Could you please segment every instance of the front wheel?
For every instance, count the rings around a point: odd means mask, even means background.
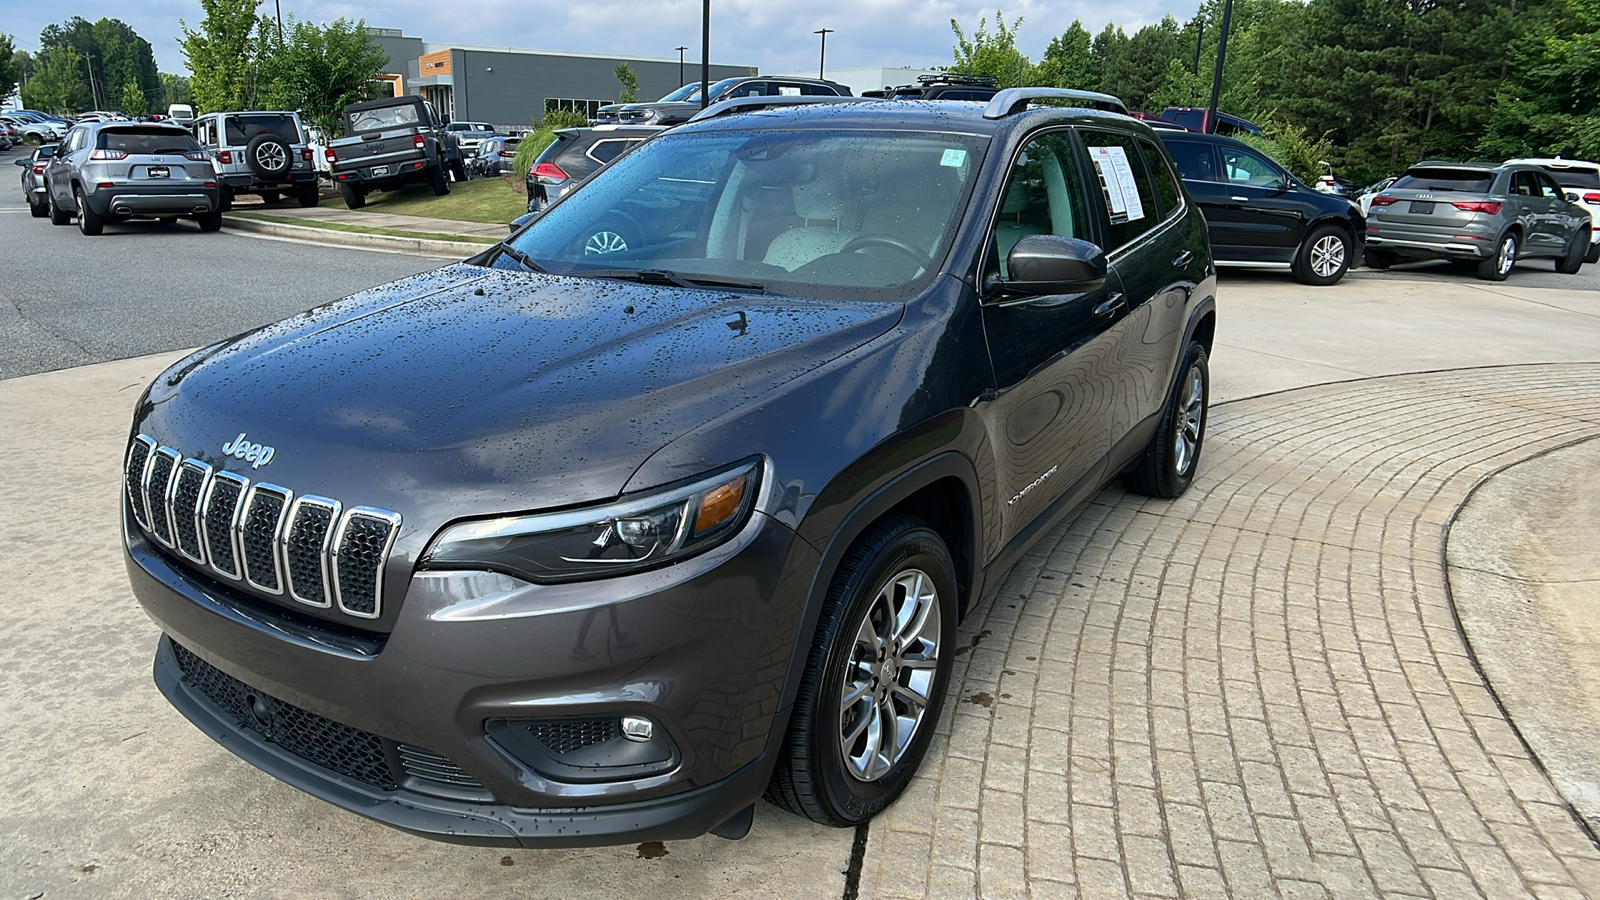
[[[920,520],[897,515],[873,526],[850,549],[836,574],[823,609],[790,724],[767,794],[775,804],[819,823],[842,828],[859,825],[882,811],[904,791],[927,751],[948,689],[956,634],[957,585],[953,560],[941,536]]]
[[[1589,229],[1585,227],[1578,230],[1573,236],[1567,253],[1554,261],[1555,269],[1558,273],[1569,275],[1578,274],[1590,251],[1589,244]]]
[[[1155,433],[1143,452],[1122,475],[1123,486],[1131,493],[1172,500],[1184,493],[1192,482],[1202,450],[1208,416],[1209,388],[1209,370],[1206,350],[1199,342],[1191,341],[1186,350],[1180,377]]]
[[[48,203],[35,203],[30,199],[29,204],[31,218],[44,218],[50,215]]]
[[[1507,233],[1501,238],[1495,255],[1478,263],[1476,273],[1479,279],[1494,281],[1504,281],[1509,275],[1517,259],[1519,248],[1519,243],[1516,233]]]
[[[1301,283],[1314,286],[1330,286],[1341,280],[1350,265],[1351,247],[1350,237],[1341,229],[1330,225],[1316,229],[1302,244],[1294,260],[1293,273]]]
[[[61,208],[56,201],[53,192],[47,191],[47,201],[48,215],[53,226],[65,226],[71,223],[70,212]]]
[[[87,236],[96,236],[102,234],[104,221],[88,204],[81,190],[75,191],[75,198],[78,209],[78,224],[81,233]]]

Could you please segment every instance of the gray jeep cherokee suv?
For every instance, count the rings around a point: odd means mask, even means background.
[[[1006,574],[1039,538],[1111,479],[1158,498],[1182,494],[1195,473],[1205,433],[1216,283],[1204,223],[1149,128],[1121,114],[1032,103],[1076,100],[1070,91],[1004,90],[990,104],[838,100],[758,110],[735,100],[624,155],[506,241],[475,258],[353,296],[195,352],[155,379],[134,412],[122,507],[132,588],[163,632],[153,666],[158,687],[193,724],[257,767],[346,809],[431,838],[490,844],[561,846],[745,834],[760,798],[835,827],[864,823],[900,795],[928,748],[950,681],[958,619],[996,594]],[[640,240],[608,254],[586,249],[595,228],[626,220]]]

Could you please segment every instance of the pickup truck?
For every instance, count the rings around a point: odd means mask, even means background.
[[[450,193],[450,173],[464,179],[463,160],[456,136],[448,131],[431,103],[413,95],[350,104],[340,114],[346,136],[330,142],[324,151],[333,180],[350,210],[364,207],[368,192],[393,190],[415,183],[427,182],[437,196]]]

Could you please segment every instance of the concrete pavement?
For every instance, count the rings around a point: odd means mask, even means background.
[[[1455,555],[1447,573],[1443,548],[1503,548],[1507,559],[1526,560],[1516,525],[1481,531],[1473,509],[1490,510],[1497,479],[1528,471],[1512,490],[1568,505],[1551,481],[1586,497],[1600,493],[1600,470],[1559,450],[1600,434],[1600,295],[1528,289],[1364,280],[1314,292],[1277,278],[1224,280],[1210,433],[1195,490],[1170,504],[1108,491],[1047,537],[1009,579],[998,600],[969,619],[941,735],[911,792],[868,830],[859,896],[1600,897],[1600,854],[1513,728],[1479,673],[1452,615],[1467,608]],[[0,381],[0,446],[14,463],[0,471],[1,636],[14,651],[0,681],[0,897],[249,897],[708,896],[841,897],[853,833],[817,828],[762,805],[750,838],[580,851],[483,851],[416,840],[319,803],[235,760],[170,711],[148,680],[155,630],[128,595],[116,536],[117,473],[134,395],[174,354]],[[1500,574],[1560,583],[1560,564],[1539,559]],[[1572,722],[1600,720],[1587,700],[1560,707]],[[1572,642],[1580,668],[1593,651]]]

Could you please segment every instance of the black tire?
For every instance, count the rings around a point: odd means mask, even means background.
[[[315,181],[301,184],[296,187],[296,198],[299,205],[304,208],[317,207],[320,202],[320,197],[318,185]]]
[[[28,133],[23,136],[23,143],[30,145],[43,145],[43,137],[36,133]]]
[[[470,177],[463,163],[458,161],[451,164],[451,170],[456,181],[468,181]]]
[[[48,203],[35,203],[29,200],[30,215],[34,218],[46,218],[50,215]]]
[[[1504,281],[1509,275],[1515,263],[1520,247],[1520,240],[1515,232],[1506,232],[1496,243],[1497,250],[1494,255],[1477,263],[1476,274],[1479,279],[1493,281]]]
[[[47,203],[48,215],[52,225],[59,226],[65,226],[71,223],[71,213],[61,209],[55,200],[53,193],[47,190]]]
[[[1304,284],[1314,286],[1330,286],[1341,280],[1351,264],[1352,243],[1348,234],[1337,226],[1326,225],[1314,230],[1302,243],[1296,254],[1293,266],[1293,273],[1296,279]]]
[[[197,214],[196,219],[201,232],[215,232],[221,229],[223,222],[223,211],[218,208],[206,213]]]
[[[244,152],[246,165],[253,172],[264,179],[280,179],[288,173],[293,163],[292,150],[287,142],[277,136],[269,134],[259,134],[248,143]]]
[[[895,800],[909,783],[931,742],[948,688],[954,656],[957,620],[957,586],[953,560],[941,536],[916,518],[898,515],[873,525],[847,552],[828,591],[793,712],[767,792],[771,802],[798,815],[833,827],[851,827],[869,820]],[[908,595],[896,584],[900,577],[913,578],[920,572],[934,592],[922,625],[909,645],[921,650],[905,656],[925,662],[931,646],[932,667],[902,668],[897,664],[905,648],[890,651],[887,661],[871,654],[871,647],[858,639],[869,630],[877,641],[881,630],[895,630],[883,613],[897,611],[896,601]],[[887,706],[898,718],[913,709],[904,688],[908,679],[926,686],[926,703],[901,751],[880,771],[874,770],[880,755],[871,750],[871,722],[884,723],[881,712]],[[854,759],[844,747],[845,728],[861,728],[851,747],[859,747],[867,772],[857,776]],[[847,672],[860,676],[862,692],[853,704],[844,705]],[[933,641],[925,639],[936,613],[938,630]],[[919,678],[917,672],[931,672],[931,677]]]
[[[1589,231],[1588,227],[1582,227],[1574,234],[1566,254],[1554,261],[1554,267],[1557,273],[1568,275],[1578,274],[1590,251],[1589,244]]]
[[[282,198],[280,191],[261,191],[258,195],[261,203],[264,205],[278,203]]]
[[[88,204],[82,193],[81,189],[76,189],[74,195],[78,205],[78,224],[80,232],[87,236],[96,236],[103,233],[104,221]]]
[[[1591,235],[1588,253],[1584,257],[1585,264],[1593,264],[1600,263],[1600,244],[1595,244]]]
[[[355,210],[363,208],[366,204],[366,193],[358,187],[345,183],[340,183],[339,190],[348,209]]]
[[[234,193],[232,189],[224,185],[219,188],[219,209],[225,212],[230,211],[233,207]]]
[[[443,165],[439,165],[432,168],[428,174],[428,183],[435,196],[442,196],[447,195],[452,191]]]
[[[1395,263],[1397,258],[1393,252],[1373,249],[1365,249],[1363,257],[1365,267],[1377,270],[1387,269]]]
[[[1173,499],[1183,494],[1191,484],[1202,452],[1206,426],[1209,418],[1209,372],[1207,351],[1198,341],[1191,341],[1184,354],[1180,374],[1169,398],[1160,423],[1149,444],[1122,475],[1122,484],[1129,492],[1164,499]]]

